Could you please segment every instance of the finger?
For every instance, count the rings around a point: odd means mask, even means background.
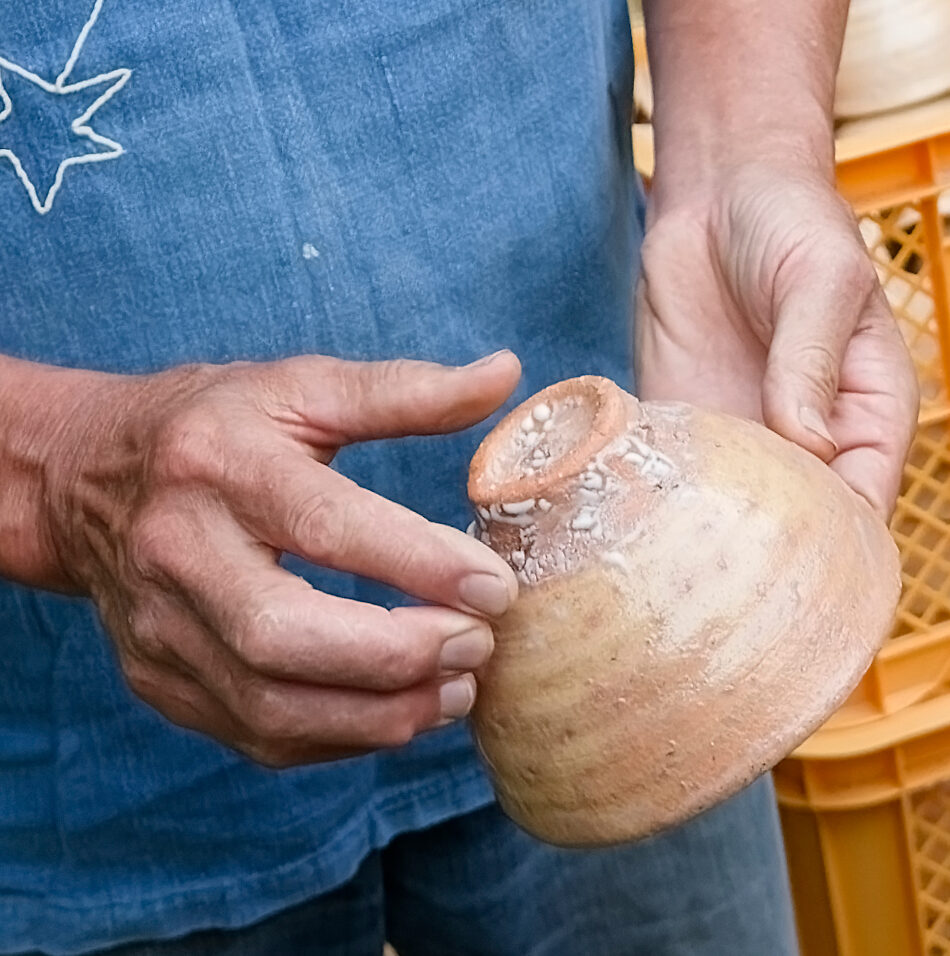
[[[239,681],[214,690],[223,691],[222,702],[234,720],[244,728],[242,740],[250,742],[256,751],[255,759],[278,764],[302,763],[368,751],[402,747],[420,733],[456,721],[468,714],[474,702],[476,689],[473,674],[463,674],[393,692],[379,692],[350,688],[324,687],[257,678]]]
[[[258,734],[242,720],[233,715],[216,696],[191,675],[168,665],[151,664],[139,676],[127,681],[138,697],[173,724],[212,738],[258,763],[274,768],[344,759],[369,753],[369,747],[341,747],[308,741],[305,746],[296,741],[289,747],[287,741],[269,739]]]
[[[775,431],[826,461],[831,461],[837,450],[837,443],[829,427],[832,407],[838,393],[840,371],[846,350],[872,295],[877,292],[878,284],[872,266],[861,248],[850,240],[837,249],[824,247],[785,261],[783,274],[776,278],[774,327],[763,385],[763,410],[765,423]]]
[[[174,724],[205,734],[231,746],[235,746],[242,735],[237,724],[216,697],[210,693],[192,676],[166,663],[142,660],[119,651],[119,657],[126,683],[136,696]]]
[[[473,670],[487,662],[494,644],[488,622],[442,607],[406,607],[392,610],[319,592],[302,580],[278,568],[233,569],[227,589],[211,585],[193,599],[200,602],[202,615],[246,666],[261,675],[307,683],[367,689],[381,692],[403,689],[453,673]]]
[[[473,670],[485,663],[493,647],[491,628],[486,620],[445,607],[410,607],[391,610],[321,593],[277,565],[273,552],[256,544],[225,516],[215,517],[204,513],[176,519],[164,517],[159,530],[152,533],[150,565],[141,570],[163,586],[160,611],[141,610],[136,617],[150,633],[138,636],[154,648],[170,647],[180,659],[190,660],[189,645],[198,642],[187,622],[189,615],[222,643],[252,672],[277,678],[382,691],[405,688],[453,673]],[[172,600],[183,609],[170,624],[166,605]]]
[[[278,767],[339,758],[339,756],[404,746],[419,734],[465,716],[474,704],[476,689],[474,677],[466,673],[438,683],[421,685],[402,691],[386,693],[337,688],[316,688],[267,682],[249,685],[230,703],[234,710],[244,713],[255,759]]]
[[[918,383],[913,363],[887,306],[882,302],[880,306],[881,321],[856,336],[846,355],[841,377],[841,392],[833,410],[833,430],[842,437],[841,450],[830,465],[886,519],[892,514],[903,476],[903,466],[916,430],[919,401]]]
[[[237,744],[263,762],[281,764],[338,758],[359,751],[402,746],[418,733],[466,716],[474,703],[475,683],[472,674],[457,674],[392,692],[312,685],[263,677],[246,666],[243,661],[194,624],[184,623],[179,632],[177,667],[147,665],[145,680],[139,679],[136,692],[155,703],[167,716]]]
[[[290,358],[265,367],[272,415],[302,429],[301,437],[316,445],[338,445],[366,439],[452,432],[470,426],[491,414],[510,396],[520,377],[520,364],[513,352],[503,350],[470,365],[454,367],[419,361],[350,362],[322,357],[309,356]]]
[[[858,447],[840,455],[831,462],[831,468],[880,515],[884,521],[888,521],[893,512],[899,489],[899,480],[895,482],[891,459],[871,447]]]
[[[279,550],[291,552],[315,564],[377,580],[423,600],[472,613],[495,617],[504,613],[517,595],[517,581],[510,567],[486,546],[459,530],[430,522],[416,513],[363,488],[323,464],[277,444],[274,448],[259,448],[247,453],[241,475],[232,472],[227,500],[236,516],[254,537]],[[272,493],[262,495],[259,489],[273,489]]]

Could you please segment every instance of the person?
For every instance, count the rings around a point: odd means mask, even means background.
[[[126,4],[108,0],[12,0],[0,28],[0,354],[0,952],[59,954],[378,954],[387,936],[402,956],[539,954],[790,954],[796,951],[775,808],[767,780],[675,832],[632,846],[585,852],[547,848],[516,829],[496,808],[463,719],[477,690],[473,674],[492,651],[490,621],[510,606],[517,584],[506,564],[463,532],[465,464],[496,409],[562,377],[595,372],[632,387],[632,314],[645,201],[630,156],[632,58],[625,0],[347,0]],[[635,355],[641,396],[682,399],[756,418],[821,458],[885,516],[893,504],[917,409],[913,370],[848,210],[834,192],[831,106],[846,0],[646,2],[656,105],[656,170],[643,244]]]

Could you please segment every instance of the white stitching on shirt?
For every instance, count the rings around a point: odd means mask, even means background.
[[[104,0],[95,0],[94,8],[89,18],[82,28],[71,53],[63,70],[55,81],[57,86],[62,86],[69,77],[88,36],[96,22],[103,6]]]
[[[2,83],[2,68],[13,72],[51,94],[68,95],[107,82],[111,84],[85,111],[70,124],[74,133],[108,149],[103,152],[85,153],[65,158],[59,165],[53,183],[44,199],[40,200],[36,187],[29,178],[18,156],[10,149],[0,147],[0,158],[8,159],[28,194],[34,209],[41,215],[48,213],[62,184],[65,171],[69,166],[105,161],[122,155],[125,151],[122,145],[95,132],[88,124],[97,110],[121,90],[133,72],[127,68],[119,68],[76,83],[66,84],[88,37],[99,16],[105,0],[95,0],[93,11],[83,27],[63,70],[52,83],[0,55],[0,125],[13,111],[12,101]]]

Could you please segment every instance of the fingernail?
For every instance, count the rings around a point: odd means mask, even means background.
[[[463,717],[470,711],[475,699],[475,685],[473,675],[467,674],[442,684],[440,691],[440,705],[443,718],[448,719],[455,719]]]
[[[508,586],[504,580],[495,574],[483,572],[475,572],[464,577],[459,584],[459,597],[470,608],[478,613],[493,617],[501,616],[508,608],[512,599]]]
[[[497,351],[489,355],[468,364],[465,368],[474,368],[489,364],[495,360],[496,358],[505,353],[510,353],[510,349],[505,348]]]
[[[490,628],[483,626],[474,628],[449,637],[443,645],[440,656],[440,666],[445,671],[473,671],[486,662],[493,648],[493,640]]]
[[[809,407],[801,407],[799,413],[799,418],[802,425],[807,429],[821,438],[832,444],[837,453],[838,446],[831,435],[823,418],[818,412]]]

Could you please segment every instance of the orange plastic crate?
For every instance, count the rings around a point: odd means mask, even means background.
[[[945,414],[920,426],[905,472],[904,488],[891,528],[901,551],[903,589],[893,633],[852,695],[825,726],[836,727],[858,724],[897,712],[908,705],[950,693],[950,515],[950,422]]]
[[[908,462],[892,529],[901,553],[904,586],[892,635],[845,706],[774,772],[804,956],[950,956],[950,290],[947,283],[950,270],[950,98],[896,115],[861,121],[838,131],[838,185],[858,215],[861,231],[917,368],[923,398],[918,431]]]
[[[827,725],[831,727],[862,723],[950,690],[950,386],[950,123],[950,98],[895,115],[861,121],[841,128],[838,134],[838,188],[855,206],[861,229],[885,291],[916,364],[922,395],[920,427],[906,467],[903,491],[891,527],[901,551],[904,588],[893,635],[853,695]]]
[[[803,956],[948,956],[950,952],[950,696],[941,696],[870,723],[820,731],[774,771]]]

